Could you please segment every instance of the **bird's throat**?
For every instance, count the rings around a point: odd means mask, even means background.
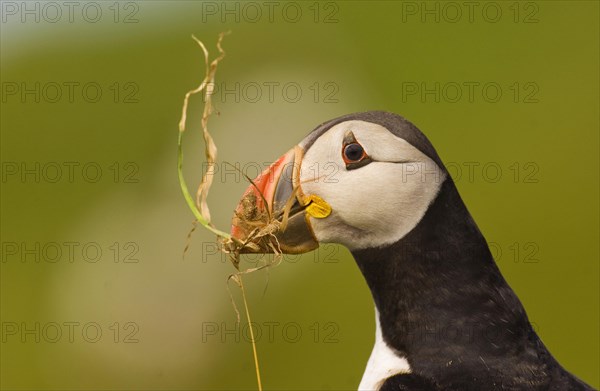
[[[511,331],[524,316],[520,303],[501,275],[491,255],[486,242],[466,208],[452,180],[448,178],[419,224],[401,240],[389,246],[353,251],[353,255],[369,286],[378,311],[384,340],[397,351],[407,356],[434,354],[444,350],[444,343],[449,350],[456,346],[483,345],[490,343],[481,335],[497,331],[486,319],[505,319],[507,323],[500,326]],[[497,337],[503,339],[505,334]]]

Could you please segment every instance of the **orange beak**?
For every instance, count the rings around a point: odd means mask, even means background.
[[[258,251],[245,248],[240,252],[245,253],[255,252],[262,253],[273,253],[273,250],[265,239],[256,241],[252,240],[257,231],[274,220],[281,222],[284,218],[284,211],[287,205],[289,209],[287,222],[283,228],[275,231],[274,235],[279,248],[276,250],[289,254],[295,254],[307,252],[317,248],[319,244],[314,235],[310,224],[309,217],[305,212],[307,203],[303,201],[303,196],[299,186],[300,163],[302,158],[303,152],[300,147],[296,146],[278,159],[259,175],[245,191],[235,211],[232,223],[231,234],[234,238],[242,242],[249,240],[258,245]]]

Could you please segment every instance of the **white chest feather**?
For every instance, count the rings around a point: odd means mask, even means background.
[[[379,318],[379,313],[375,309],[376,321],[376,335],[375,344],[367,365],[366,369],[358,389],[361,391],[366,390],[378,390],[382,385],[386,379],[397,374],[406,373],[411,373],[411,369],[407,360],[392,349],[387,344],[383,339]]]

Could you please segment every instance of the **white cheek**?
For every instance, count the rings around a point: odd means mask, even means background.
[[[341,141],[346,130],[333,128],[318,139],[305,156],[300,179],[302,189],[305,194],[317,194],[332,206],[332,214],[324,219],[310,218],[316,238],[321,242],[333,242],[343,244],[351,250],[372,247],[378,247],[398,241],[414,228],[419,222],[436,196],[445,177],[440,168],[429,158],[404,141],[383,130],[386,134],[370,131],[370,138],[364,144],[370,144],[371,150],[376,147],[373,140],[379,138],[379,143],[385,142],[388,151],[394,146],[398,156],[386,156],[386,158],[399,161],[408,156],[415,162],[407,163],[373,162],[363,167],[347,171],[341,157]],[[314,168],[319,167],[319,161],[322,167],[326,161],[331,171],[332,164],[335,168],[335,174],[324,177],[320,176]],[[305,163],[314,169],[310,173],[305,169]],[[361,142],[358,132],[354,131],[358,141]],[[362,135],[363,140],[367,140],[367,135]]]
[[[316,236],[319,241],[341,243],[352,249],[356,249],[381,246],[395,242],[403,237],[417,225],[436,196],[444,176],[441,172],[434,174],[429,169],[427,174],[411,171],[411,175],[406,175],[406,165],[397,163],[382,163],[374,162],[360,169],[340,172],[338,183],[308,183],[302,186],[304,191],[309,194],[317,194],[329,203],[333,210],[332,215],[324,219],[310,218]]]

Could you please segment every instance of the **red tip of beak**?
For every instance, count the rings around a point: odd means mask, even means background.
[[[244,193],[241,200],[236,209],[236,215],[244,215],[248,207],[248,202],[255,202],[256,213],[260,214],[266,211],[272,214],[273,200],[277,184],[286,165],[294,162],[295,151],[292,149],[278,159],[260,174],[248,187]],[[240,226],[236,225],[234,220],[231,231],[232,236],[243,241],[249,233],[244,231]],[[266,199],[267,205],[264,204]]]

